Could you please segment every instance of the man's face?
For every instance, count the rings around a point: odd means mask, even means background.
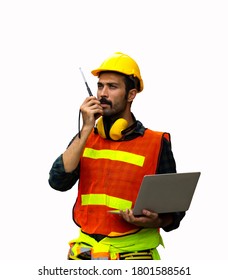
[[[108,72],[104,73],[101,73],[99,79],[98,84],[97,97],[100,102],[103,109],[103,116],[112,117],[123,117],[128,103],[126,96],[126,91],[125,87],[124,78],[123,76],[116,73]]]

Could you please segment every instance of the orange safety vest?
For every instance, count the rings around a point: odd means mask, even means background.
[[[146,129],[144,135],[129,141],[113,141],[105,139],[92,132],[87,141],[80,162],[80,177],[78,189],[78,196],[73,209],[73,218],[76,224],[80,227],[82,231],[88,234],[100,234],[111,237],[124,235],[137,232],[140,228],[125,221],[120,216],[108,212],[108,210],[119,209],[123,210],[133,208],[143,176],[150,174],[155,174],[157,168],[163,137],[170,141],[170,135],[167,133],[158,132]]]

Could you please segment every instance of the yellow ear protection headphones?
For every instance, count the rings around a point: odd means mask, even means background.
[[[133,115],[134,121],[134,123],[130,126],[128,128],[128,121],[123,118],[121,118],[117,119],[114,123],[110,125],[110,123],[107,118],[103,117],[100,117],[97,122],[96,126],[98,134],[103,138],[105,138],[117,141],[118,140],[119,140],[127,133],[131,130],[137,125],[135,117]]]

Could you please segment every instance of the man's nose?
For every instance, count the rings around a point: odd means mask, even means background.
[[[108,86],[104,86],[100,92],[100,96],[103,97],[108,97]]]

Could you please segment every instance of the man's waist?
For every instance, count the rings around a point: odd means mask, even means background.
[[[85,233],[94,239],[98,242],[105,238],[106,236],[107,238],[107,236],[100,234],[89,234]]]

